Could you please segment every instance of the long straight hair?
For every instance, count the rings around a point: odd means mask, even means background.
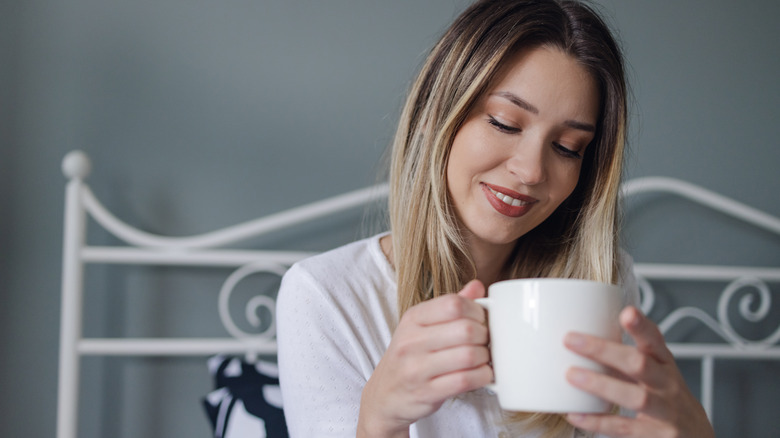
[[[578,62],[592,75],[599,87],[600,107],[595,136],[585,153],[577,185],[573,192],[548,219],[519,239],[504,269],[508,278],[548,277],[581,278],[613,283],[617,281],[618,194],[622,171],[627,119],[627,93],[622,55],[606,24],[591,8],[579,1],[537,0],[482,0],[473,4],[456,19],[432,50],[410,91],[393,141],[390,168],[389,211],[394,263],[397,277],[399,315],[422,301],[460,290],[476,273],[473,261],[464,244],[446,182],[446,168],[453,140],[475,103],[489,90],[510,57],[522,50],[541,46],[558,48]],[[548,430],[550,436],[571,430],[561,415],[539,414],[518,414],[512,418]]]

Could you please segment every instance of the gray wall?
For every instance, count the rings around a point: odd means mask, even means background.
[[[55,423],[63,189],[60,160],[69,149],[83,149],[92,157],[95,169],[89,180],[99,198],[128,222],[157,233],[192,234],[250,219],[373,183],[408,83],[442,28],[468,3],[464,0],[410,1],[162,1],[130,2],[29,0],[0,2],[0,337],[0,436],[53,436]],[[776,21],[780,8],[776,1],[731,2],[601,0],[604,12],[616,26],[626,49],[634,95],[629,176],[664,175],[687,179],[780,217],[779,147],[780,57]],[[88,359],[84,361],[82,436],[208,436],[197,398],[210,388],[202,359]],[[220,332],[212,298],[222,281],[218,275],[137,269],[89,271],[85,332],[89,335],[209,335]],[[630,207],[628,245],[638,261],[705,261],[780,266],[780,239],[674,200],[651,198]],[[719,397],[739,404],[715,408],[720,436],[767,436],[780,425],[772,409],[780,393],[780,366],[768,362],[749,367],[719,362]],[[358,214],[346,218],[347,227],[332,221],[260,242],[271,247],[319,249],[354,239],[362,221]],[[712,292],[702,290],[690,298],[714,306]],[[93,243],[114,242],[103,232],[89,234]],[[696,388],[697,367],[683,364],[686,374]],[[115,292],[108,298],[97,293],[101,288]]]

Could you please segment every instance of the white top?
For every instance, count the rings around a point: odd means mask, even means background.
[[[291,437],[355,437],[362,389],[385,352],[398,321],[396,283],[393,269],[382,252],[377,235],[304,260],[292,266],[283,279],[277,302],[277,332],[279,369],[285,415]],[[538,435],[508,429],[495,395],[484,389],[463,394],[443,404],[437,412],[414,423],[410,431],[411,437],[534,437]],[[626,255],[621,271],[627,303],[637,303],[638,291],[631,269],[630,259]]]

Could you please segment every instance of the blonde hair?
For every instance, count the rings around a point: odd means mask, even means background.
[[[488,91],[508,58],[522,49],[543,46],[559,48],[582,64],[593,76],[600,88],[600,113],[595,137],[585,154],[578,183],[572,195],[543,223],[519,239],[505,269],[509,278],[536,277],[558,277],[581,278],[614,283],[617,279],[618,191],[621,178],[627,118],[627,94],[621,52],[605,24],[593,10],[577,1],[535,0],[483,0],[472,5],[458,17],[431,51],[408,96],[393,143],[390,167],[389,213],[392,236],[392,256],[397,276],[399,314],[423,301],[458,290],[475,275],[474,265],[464,244],[446,184],[446,168],[453,139],[477,100]],[[548,430],[548,437],[572,430],[561,415],[524,413],[515,415],[512,419]]]

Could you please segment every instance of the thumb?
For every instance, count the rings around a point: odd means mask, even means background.
[[[486,293],[484,285],[480,281],[475,279],[466,284],[460,292],[458,292],[458,295],[472,300],[479,298],[485,297]]]

